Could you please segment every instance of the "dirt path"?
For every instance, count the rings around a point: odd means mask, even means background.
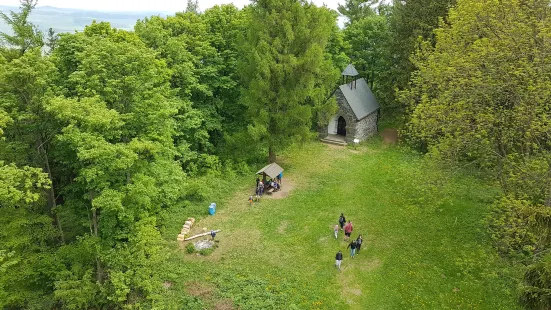
[[[291,191],[295,188],[295,183],[292,179],[288,178],[285,178],[282,182],[281,190],[280,190],[276,192],[268,192],[262,197],[265,199],[281,199],[287,197]]]

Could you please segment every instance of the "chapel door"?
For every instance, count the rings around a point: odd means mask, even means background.
[[[341,115],[338,119],[337,134],[339,135],[346,136],[346,122],[345,120]]]

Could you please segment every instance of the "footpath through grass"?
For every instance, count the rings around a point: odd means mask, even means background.
[[[290,151],[278,160],[285,169],[283,186],[291,184],[294,188],[286,199],[265,199],[249,208],[247,199],[254,187],[254,175],[247,184],[219,203],[217,215],[199,220],[194,231],[198,232],[203,228],[223,230],[218,236],[220,247],[207,257],[187,254],[181,245],[177,250],[169,276],[175,303],[186,309],[486,309],[517,309],[510,268],[492,249],[482,221],[495,194],[495,189],[469,177],[456,177],[443,187],[442,196],[427,200],[415,184],[423,181],[423,163],[417,155],[395,146],[386,146],[376,140],[355,150],[313,143]],[[351,260],[341,233],[335,241],[332,228],[341,212],[354,223],[353,237],[363,233],[364,243],[360,254]],[[339,248],[344,252],[343,270],[339,273],[334,266],[334,257]],[[180,217],[188,217],[184,208]]]

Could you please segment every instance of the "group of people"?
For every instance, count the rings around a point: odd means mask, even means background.
[[[270,187],[274,188],[274,191],[279,191],[281,188],[282,178],[282,174],[284,173],[280,173],[276,178],[273,178],[267,181],[264,181],[260,180],[257,176],[256,181],[256,188],[255,193],[257,202],[260,198],[261,198],[264,192],[264,190]]]
[[[334,231],[335,239],[338,239],[339,226],[340,226],[340,230],[344,230],[345,236],[344,241],[350,241],[351,236],[353,229],[353,225],[351,221],[346,222],[346,218],[342,212],[339,219],[339,224],[334,226]],[[356,239],[352,239],[352,241],[348,244],[347,249],[350,249],[350,257],[353,258],[360,251],[363,240],[361,233]],[[342,251],[339,250],[336,256],[336,266],[340,272],[341,265],[343,258]]]

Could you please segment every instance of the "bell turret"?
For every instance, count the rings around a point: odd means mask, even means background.
[[[349,64],[344,70],[342,73],[343,79],[343,83],[347,85],[350,81],[350,88],[355,90],[356,86],[356,81],[359,75],[358,71],[355,68],[352,64]]]

